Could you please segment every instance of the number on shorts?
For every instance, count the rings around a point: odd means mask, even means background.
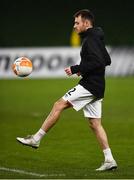
[[[68,93],[71,97],[71,93],[75,91],[77,89],[75,88],[74,88],[69,91],[68,92]]]

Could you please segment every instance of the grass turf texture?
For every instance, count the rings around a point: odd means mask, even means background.
[[[53,103],[72,87],[77,84],[78,79],[53,79],[31,80],[27,79],[15,80],[0,80],[0,167],[23,170],[34,173],[45,174],[44,178],[55,178],[59,179],[74,178],[93,178],[99,179],[126,178],[134,178],[134,173],[133,169],[134,165],[134,139],[134,109],[133,111],[134,103],[133,99],[134,97],[134,78],[108,78],[105,99],[103,103],[103,124],[107,132],[114,156],[118,163],[118,170],[110,172],[95,172],[95,169],[100,165],[103,160],[103,155],[99,147],[95,137],[91,130],[89,129],[87,121],[84,119],[82,111],[76,112],[72,109],[68,109],[63,112],[59,121],[56,125],[46,136],[42,141],[40,148],[36,150],[28,147],[25,147],[16,142],[16,137],[35,133],[40,127],[44,119],[50,111]],[[35,176],[22,174],[0,170],[0,178],[42,178]]]

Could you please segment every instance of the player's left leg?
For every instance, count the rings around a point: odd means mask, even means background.
[[[72,105],[67,101],[62,98],[60,99],[54,103],[53,107],[51,111],[43,123],[41,127],[41,129],[42,129],[47,133],[56,123],[60,116],[61,112],[65,109],[70,108],[68,107],[72,107]]]
[[[54,104],[52,109],[50,113],[47,117],[39,130],[38,130],[36,134],[28,136],[25,138],[17,137],[17,141],[24,145],[33,147],[34,148],[38,148],[41,140],[43,137],[48,131],[49,130],[54,126],[59,118],[62,111],[67,108],[71,107],[71,104],[67,101],[66,101],[62,98],[60,99],[56,102]]]
[[[99,118],[89,118],[89,124],[94,133],[95,133],[97,140],[99,143],[104,154],[105,159],[103,164],[97,169],[95,170],[99,171],[102,171],[115,169],[117,168],[117,164],[113,157],[111,150],[109,146],[107,135],[101,123],[101,119]]]

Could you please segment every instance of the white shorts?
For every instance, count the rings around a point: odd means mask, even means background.
[[[77,111],[78,111],[82,109],[83,109],[84,115],[85,117],[92,118],[101,118],[102,110],[102,100],[104,99],[96,99],[94,95],[92,94],[82,86],[79,84],[73,88],[66,93],[62,98],[66,101],[67,101],[72,104],[73,108]]]

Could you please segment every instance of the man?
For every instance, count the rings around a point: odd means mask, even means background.
[[[74,16],[75,20],[74,23],[74,27],[75,31],[79,34],[82,39],[82,46],[80,54],[81,56],[81,60],[80,64],[65,68],[65,71],[68,76],[75,74],[83,76],[79,83],[79,84],[69,91],[60,99],[55,103],[50,113],[44,122],[41,128],[36,134],[23,138],[17,137],[17,140],[21,143],[25,145],[30,146],[34,148],[38,148],[41,140],[46,133],[50,130],[57,121],[62,111],[67,108],[72,107],[77,111],[83,108],[84,116],[87,118],[92,129],[95,134],[104,154],[105,159],[103,164],[96,170],[101,171],[109,170],[117,168],[117,164],[112,155],[108,142],[107,136],[105,131],[101,124],[101,112],[102,100],[104,96],[105,86],[105,67],[111,64],[111,60],[109,56],[105,47],[104,40],[104,36],[103,32],[101,28],[94,28],[94,17],[92,13],[88,10],[83,9],[77,12]]]

